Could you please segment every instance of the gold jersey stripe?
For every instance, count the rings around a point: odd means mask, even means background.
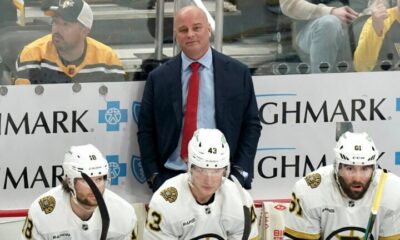
[[[294,230],[287,227],[285,227],[284,232],[287,233],[292,236],[297,238],[302,239],[316,240],[320,239],[320,234],[313,234],[305,233],[297,231]]]

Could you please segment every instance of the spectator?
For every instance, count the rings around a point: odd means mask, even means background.
[[[115,52],[109,47],[89,37],[88,37],[93,21],[93,14],[89,5],[82,0],[65,0],[58,6],[46,6],[47,12],[53,16],[51,34],[45,36],[38,39],[24,47],[16,63],[17,73],[17,78],[28,79],[32,84],[55,83],[86,82],[105,81],[123,81],[125,73]]]
[[[307,0],[280,0],[280,5],[283,13],[291,18],[295,19],[295,45],[301,56],[305,56],[309,60],[311,67],[311,72],[316,73],[321,72],[322,63],[328,63],[330,71],[336,70],[336,62],[343,59],[351,61],[351,52],[349,42],[347,26],[357,18],[358,13],[349,6],[344,6],[340,1],[336,0],[306,1]]]
[[[105,239],[100,237],[106,224],[106,220],[102,215],[108,212],[109,216],[109,228],[104,233],[107,239],[122,239],[127,240],[136,239],[136,215],[134,209],[130,204],[114,193],[106,189],[106,184],[109,166],[107,161],[102,155],[98,149],[89,143],[88,145],[72,146],[69,151],[65,154],[63,165],[64,173],[64,179],[61,185],[52,189],[35,200],[29,210],[22,232],[22,239],[41,239],[45,240],[56,239]],[[86,174],[86,181],[84,174]]]
[[[290,239],[400,239],[400,193],[398,189],[400,178],[377,167],[378,152],[371,138],[365,133],[356,133],[346,132],[340,137],[334,150],[336,158],[334,164],[319,169],[300,180],[295,184],[289,209],[285,214],[285,236]],[[370,222],[371,205],[377,213],[375,223]],[[368,225],[372,228],[372,237],[364,237]],[[380,203],[375,201],[377,192],[381,196]],[[384,190],[380,194],[380,189]]]
[[[154,192],[165,180],[187,171],[187,144],[196,128],[217,128],[223,132],[230,146],[232,174],[236,176],[244,187],[250,189],[253,176],[254,159],[261,128],[252,80],[248,68],[237,61],[210,48],[209,40],[211,35],[211,29],[205,13],[199,8],[194,6],[186,6],[177,12],[174,21],[174,29],[177,42],[182,52],[150,73],[148,77],[143,95],[139,120],[138,138],[144,172]],[[189,82],[189,77],[192,73],[191,67],[199,66],[199,74],[195,68]]]
[[[144,234],[144,240],[193,239],[258,239],[258,234],[256,217],[251,196],[238,183],[237,185],[228,179],[230,162],[229,157],[229,147],[223,134],[218,129],[198,129],[189,143],[188,171],[166,181],[151,199]],[[246,222],[246,215],[249,217]]]
[[[364,26],[361,33],[357,48],[354,55],[354,66],[356,71],[368,71],[381,69],[380,63],[378,67],[376,63],[380,60],[389,60],[396,64],[400,60],[399,55],[400,54],[399,35],[400,30],[398,26],[398,19],[400,15],[399,6],[387,9],[383,1],[381,0],[376,0],[372,6],[372,11],[371,16],[367,21]]]

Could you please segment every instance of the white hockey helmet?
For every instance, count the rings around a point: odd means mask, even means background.
[[[215,169],[227,167],[226,177],[230,176],[229,175],[230,161],[230,151],[229,146],[222,132],[217,129],[197,129],[194,134],[188,145],[188,168],[190,173],[190,168],[194,165],[203,168]]]
[[[345,132],[339,139],[335,148],[334,147],[335,157],[335,170],[337,175],[340,163],[350,165],[373,165],[376,167],[378,156],[378,152],[372,139],[366,132],[360,133]]]
[[[81,171],[90,177],[107,176],[109,170],[109,166],[107,161],[96,147],[91,144],[86,144],[88,145],[71,146],[70,150],[65,154],[63,163],[64,175],[69,187],[72,191],[73,195],[76,196],[76,193],[74,181],[77,178],[82,178]]]

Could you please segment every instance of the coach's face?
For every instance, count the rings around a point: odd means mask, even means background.
[[[178,11],[175,17],[174,22],[174,29],[176,40],[178,44],[182,50],[187,56],[193,60],[197,60],[203,56],[207,51],[209,47],[209,39],[211,35],[211,28],[206,16],[204,12],[200,8],[192,6],[188,6],[183,8]]]
[[[340,164],[338,174],[338,178],[341,186],[345,194],[350,198],[354,200],[357,200],[362,198],[369,187],[374,169],[374,166],[369,165],[369,166],[348,165],[344,164]]]

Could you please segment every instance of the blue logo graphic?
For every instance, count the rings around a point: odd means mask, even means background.
[[[258,148],[257,147],[257,151],[285,151],[296,150],[296,148],[294,147],[266,147],[260,148],[262,147]]]
[[[142,184],[146,181],[146,177],[145,177],[142,165],[140,159],[140,157],[138,156],[133,155],[131,161],[131,169],[133,174],[138,182]]]
[[[395,165],[400,165],[400,152],[395,152]],[[396,111],[400,112],[400,98],[396,98]]]
[[[267,93],[263,94],[257,94],[256,97],[274,97],[289,96],[297,96],[297,94],[295,93]]]
[[[400,98],[396,98],[396,111],[400,111]]]
[[[106,130],[109,131],[119,131],[120,125],[120,123],[128,122],[128,116],[127,109],[120,109],[120,102],[118,101],[108,101],[107,104],[107,109],[105,110],[99,110],[99,123],[106,123],[107,125]]]
[[[111,185],[118,185],[119,181],[119,177],[126,177],[127,168],[127,164],[125,163],[119,163],[119,156],[117,155],[107,155],[106,158],[109,164],[109,171],[111,179]]]
[[[395,152],[395,165],[400,165],[400,152]]]
[[[139,115],[140,111],[141,103],[137,101],[134,101],[132,107],[132,112],[133,118],[136,123],[137,125],[139,120]]]

